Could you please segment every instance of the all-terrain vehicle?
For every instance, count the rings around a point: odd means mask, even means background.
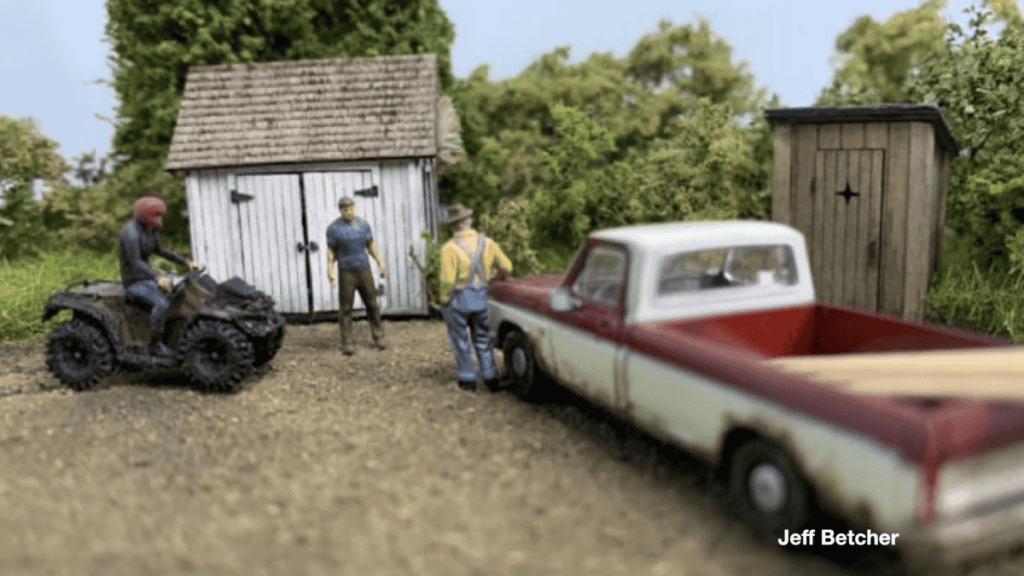
[[[175,354],[171,357],[154,356],[149,353],[149,309],[145,304],[126,297],[121,281],[95,281],[77,282],[51,295],[42,316],[44,322],[66,308],[73,311],[73,318],[57,326],[46,339],[47,367],[62,383],[75,390],[88,389],[118,368],[182,368],[196,386],[214,391],[231,392],[239,389],[242,381],[253,369],[270,361],[281,347],[285,331],[284,319],[276,310],[272,298],[236,277],[219,284],[199,268],[184,276],[170,275],[174,287],[163,340]]]

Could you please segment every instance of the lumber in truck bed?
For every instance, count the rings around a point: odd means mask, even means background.
[[[850,354],[777,357],[766,361],[784,370],[807,375],[819,380],[864,393],[927,396],[978,396],[1017,400],[1024,400],[1024,346],[1002,347],[866,354]]]

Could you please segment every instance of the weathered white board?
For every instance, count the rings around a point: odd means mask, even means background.
[[[305,253],[297,248],[306,243],[302,223],[302,209],[299,176],[295,174],[254,174],[237,176],[237,192],[253,198],[232,204],[234,212],[229,220],[229,225],[235,237],[240,239],[239,263],[242,277],[275,299],[278,311],[285,313],[305,313],[309,311]]]
[[[805,374],[817,379],[866,393],[926,396],[949,396],[958,395],[1024,399],[1024,346],[878,354],[826,355],[777,358],[768,362],[788,371]]]

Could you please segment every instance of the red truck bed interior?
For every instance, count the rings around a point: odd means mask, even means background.
[[[921,324],[857,309],[812,305],[665,322],[666,327],[717,343],[742,348],[770,358],[789,356],[930,350],[1006,345],[1005,341],[933,325]]]

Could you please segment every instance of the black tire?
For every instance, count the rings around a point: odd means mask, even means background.
[[[503,344],[504,361],[508,383],[506,389],[517,397],[526,400],[531,400],[537,398],[537,390],[536,385],[538,376],[535,354],[528,338],[522,331],[516,330],[507,335]]]
[[[46,363],[51,372],[65,385],[74,390],[86,390],[92,387],[101,379],[111,374],[114,367],[114,356],[109,342],[101,330],[88,322],[78,319],[74,319],[58,325],[49,335],[46,343],[47,356]]]
[[[812,500],[808,485],[792,460],[780,446],[762,439],[754,439],[740,446],[732,455],[729,477],[729,497],[732,508],[740,519],[751,528],[758,537],[768,541],[777,540],[787,529],[797,533],[806,526],[810,518]]]
[[[254,344],[254,367],[260,367],[273,359],[282,346],[285,330],[284,326],[281,327],[264,338],[256,340]]]
[[[225,322],[212,320],[199,320],[187,329],[180,347],[181,356],[185,369],[193,383],[212,391],[223,392],[233,392],[239,390],[242,380],[253,370],[254,360],[254,352],[252,344],[244,334],[231,324]]]

